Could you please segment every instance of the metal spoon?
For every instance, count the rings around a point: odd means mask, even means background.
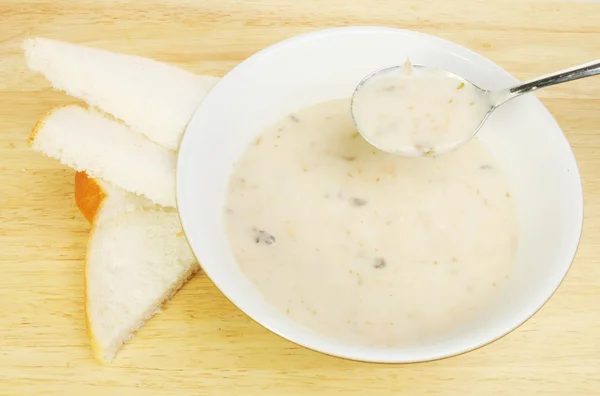
[[[358,131],[367,141],[380,150],[399,155],[412,156],[439,155],[456,149],[467,142],[476,135],[491,113],[497,108],[511,99],[526,93],[532,92],[538,89],[574,80],[600,74],[600,59],[591,62],[553,73],[503,89],[494,91],[484,90],[461,77],[447,71],[420,65],[412,65],[413,69],[421,73],[426,72],[434,72],[448,77],[461,84],[460,89],[464,83],[467,88],[477,90],[480,100],[484,103],[479,103],[476,109],[471,110],[474,121],[468,128],[452,139],[441,142],[441,144],[425,146],[411,144],[399,147],[390,141],[390,133],[404,133],[402,128],[407,129],[405,125],[413,125],[410,119],[403,119],[401,125],[397,125],[397,130],[389,131],[385,140],[381,135],[365,128],[374,126],[364,121],[361,126],[361,101],[356,99],[362,89],[373,81],[375,77],[379,77],[391,72],[399,72],[407,66],[393,66],[378,70],[368,75],[361,81],[353,92],[351,105],[352,115]],[[406,65],[411,66],[408,60]]]

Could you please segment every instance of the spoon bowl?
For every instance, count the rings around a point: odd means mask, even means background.
[[[359,82],[352,95],[351,104],[351,112],[356,128],[366,141],[380,150],[397,155],[412,157],[440,155],[458,149],[476,135],[494,110],[511,99],[544,87],[595,75],[600,73],[600,60],[595,61],[564,70],[504,89],[493,91],[483,89],[464,78],[444,69],[420,65],[412,65],[408,59],[404,65],[397,65],[377,70],[369,74]]]
[[[418,64],[412,64],[408,61],[403,65],[397,65],[376,70],[365,77],[357,86],[351,98],[351,112],[354,124],[365,140],[380,150],[406,157],[435,156],[458,149],[475,135],[491,112],[492,108],[487,91],[450,71]],[[432,96],[429,92],[439,86],[443,86],[438,95]]]

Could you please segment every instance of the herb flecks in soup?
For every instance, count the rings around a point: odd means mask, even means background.
[[[459,150],[436,158],[401,158],[375,149],[356,134],[347,100],[334,100],[304,109],[268,128],[252,143],[236,165],[229,184],[225,217],[230,246],[242,270],[269,302],[298,323],[319,333],[342,341],[364,345],[401,346],[443,333],[477,314],[493,296],[508,276],[514,260],[517,240],[516,210],[512,191],[503,170],[476,138]]]

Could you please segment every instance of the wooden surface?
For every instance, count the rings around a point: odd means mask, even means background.
[[[121,352],[112,366],[100,367],[92,358],[85,332],[83,305],[83,264],[88,226],[73,204],[73,171],[27,149],[25,142],[31,127],[51,106],[75,101],[61,93],[52,91],[44,79],[26,70],[19,45],[26,36],[47,36],[141,55],[176,64],[192,71],[221,75],[246,57],[268,45],[299,33],[332,26],[353,25],[387,25],[418,30],[447,38],[483,54],[521,79],[600,58],[600,4],[571,2],[482,0],[478,1],[256,0],[138,1],[129,3],[109,1],[44,1],[0,0],[0,305],[0,395],[105,395],[111,390],[123,395],[334,395],[591,395],[600,393],[600,78],[582,80],[540,92],[540,97],[560,123],[574,149],[583,177],[586,216],[580,250],[567,278],[550,302],[532,319],[510,335],[477,351],[441,361],[410,365],[384,365],[359,363],[326,356],[297,346],[263,329],[230,304],[202,273],[187,284],[160,315],[151,320]]]

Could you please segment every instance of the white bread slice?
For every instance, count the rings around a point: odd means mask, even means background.
[[[43,38],[32,38],[24,41],[23,46],[28,66],[31,70],[42,73],[50,82],[52,86],[80,99],[123,121],[134,130],[173,151],[178,148],[182,135],[196,108],[214,85],[220,80],[216,77],[196,75],[174,66],[143,57],[114,53],[109,51]]]
[[[155,203],[167,207],[175,208],[175,186],[176,154],[136,133],[121,123],[95,110],[88,110],[75,105],[56,108],[48,115],[38,122],[29,139],[29,143],[33,149],[55,159],[79,171],[84,171],[91,177],[104,179],[114,185],[132,193],[145,196]]]
[[[105,195],[95,215],[87,249],[85,269],[85,306],[88,334],[94,355],[100,363],[107,364],[111,362],[122,345],[130,340],[135,332],[143,326],[147,320],[160,310],[161,305],[172,297],[177,291],[200,268],[183,234],[177,213],[158,210],[123,210],[119,213],[113,209],[118,206],[109,203],[113,198],[118,202],[137,206],[137,199],[127,202],[133,195],[121,191],[121,196]],[[88,178],[91,183],[96,182]]]
[[[182,234],[179,222],[174,220],[175,212],[164,215],[159,214],[161,208],[145,198],[129,193],[102,180],[90,178],[85,172],[77,172],[75,176],[75,201],[82,214],[99,232],[93,232],[88,247],[88,258],[86,262],[86,319],[89,339],[96,359],[103,364],[110,363],[120,347],[132,337],[134,332],[142,326],[199,268],[187,244],[182,244]],[[151,249],[152,261],[135,250],[140,248]],[[147,226],[159,228],[158,235],[150,236]],[[122,276],[127,277],[127,283],[119,283],[113,279]],[[120,227],[110,235],[113,227]],[[125,237],[119,240],[120,233]],[[130,244],[132,240],[139,243]],[[100,223],[109,222],[106,226]],[[135,214],[130,217],[121,216]]]

